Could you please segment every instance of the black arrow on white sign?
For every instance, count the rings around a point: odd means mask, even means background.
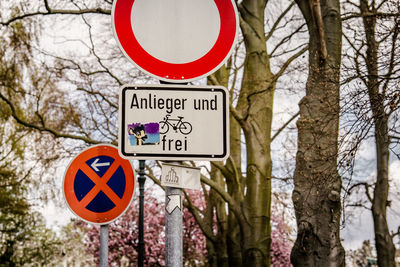
[[[166,211],[169,213],[167,214],[172,214],[172,213],[177,207],[180,211],[181,209],[181,196],[177,194],[173,195],[169,195],[167,196],[169,200],[167,205],[166,207]]]

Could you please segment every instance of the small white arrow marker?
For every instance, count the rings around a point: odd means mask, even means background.
[[[176,209],[174,208],[179,208],[180,211],[181,209],[181,196],[177,194],[178,195],[171,195],[167,196],[169,200],[166,207],[166,211],[170,214]]]
[[[97,167],[109,166],[110,164],[110,162],[98,163],[99,159],[100,158],[96,158],[96,159],[91,165],[92,168],[97,172],[100,170]]]

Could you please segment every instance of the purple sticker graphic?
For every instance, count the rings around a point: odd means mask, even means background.
[[[133,123],[127,125],[128,134],[129,142],[131,146],[140,145],[138,146],[145,145],[159,145],[160,141],[159,124],[157,123],[148,123],[144,124],[140,123]]]

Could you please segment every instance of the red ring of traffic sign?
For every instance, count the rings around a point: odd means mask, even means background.
[[[112,23],[115,37],[122,51],[138,68],[160,80],[178,82],[187,82],[204,77],[212,73],[222,66],[231,54],[237,37],[238,27],[238,16],[236,7],[232,0],[214,0],[220,16],[220,29],[218,37],[214,45],[205,55],[198,59],[191,62],[179,64],[166,62],[156,58],[145,50],[139,43],[133,31],[131,20],[131,13],[135,0],[115,0],[113,5],[112,14]]]
[[[88,148],[82,152],[72,160],[67,169],[64,178],[63,185],[64,197],[71,211],[83,220],[90,223],[99,224],[107,224],[116,219],[126,211],[133,199],[135,184],[134,172],[129,160],[124,159],[119,156],[117,147],[108,145],[99,145]],[[96,199],[100,194],[112,205],[104,210],[96,211],[89,207]],[[121,179],[125,179],[124,187],[117,194],[109,185],[111,180],[117,176],[117,180]],[[112,162],[99,162],[98,158],[105,158],[112,159]],[[81,195],[76,191],[81,191],[81,188],[86,186],[89,188]],[[101,209],[105,209],[98,205],[94,208]],[[84,183],[79,183],[79,181],[84,181]],[[79,179],[76,177],[84,177]],[[121,185],[117,183],[117,186]]]

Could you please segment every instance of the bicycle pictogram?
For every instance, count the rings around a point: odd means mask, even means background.
[[[183,120],[184,117],[180,116],[176,116],[178,117],[173,119],[170,118],[171,114],[167,114],[163,119],[164,120],[159,122],[159,133],[161,134],[165,134],[169,131],[170,127],[176,132],[180,131],[181,134],[187,135],[191,133],[192,129],[192,125],[188,122]]]

